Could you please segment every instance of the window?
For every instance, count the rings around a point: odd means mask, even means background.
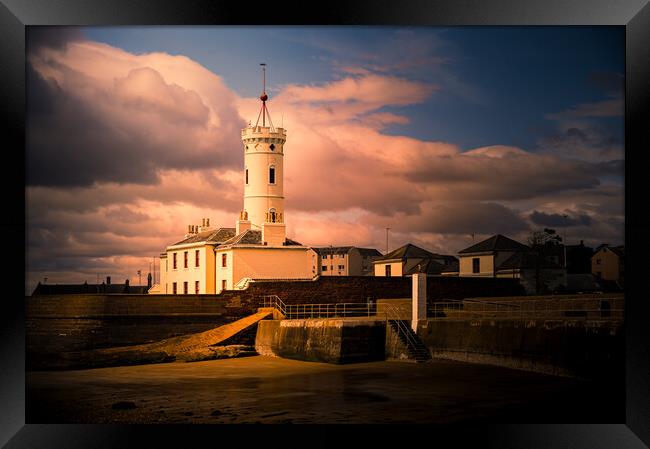
[[[188,293],[188,282],[186,281],[184,282],[183,283],[183,292],[186,296]]]
[[[602,259],[596,259],[596,263],[597,265],[601,265],[602,263]]]
[[[222,280],[222,290],[226,290],[227,285],[227,281],[226,280]]]
[[[199,281],[195,281],[195,294],[199,294]]]
[[[177,294],[177,284],[178,283],[174,282],[172,284],[173,289],[172,290],[174,295]]]
[[[195,250],[195,267],[199,267],[200,265],[200,252],[199,250]]]
[[[227,256],[226,254],[222,254],[222,267],[227,267]]]
[[[391,265],[386,265],[385,268],[385,276],[387,277],[391,277]]]
[[[188,251],[185,251],[184,254],[184,268],[188,268]]]
[[[276,222],[277,214],[275,209],[274,208],[270,208],[268,214],[268,221],[272,223],[274,223]]]
[[[275,184],[275,166],[271,165],[269,168],[269,183],[271,184]]]
[[[325,272],[326,272],[328,267],[326,265],[322,265],[322,271]]]
[[[477,274],[475,273],[480,273],[480,259],[478,258],[473,258],[472,261],[472,273]]]
[[[246,167],[245,172],[245,184],[248,185],[249,183],[248,173],[248,169]]]
[[[177,269],[177,253],[173,253],[173,269]]]
[[[272,151],[274,151],[275,147],[276,146],[272,143],[269,147],[271,150]]]
[[[338,269],[340,270],[344,270],[345,266],[344,268],[344,265],[338,265]]]

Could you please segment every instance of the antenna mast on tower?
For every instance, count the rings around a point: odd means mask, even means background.
[[[267,115],[270,124],[270,128],[271,132],[274,132],[274,127],[270,115],[266,106],[266,101],[268,100],[268,96],[265,90],[265,83],[266,63],[259,63],[262,68],[263,76],[263,90],[261,96],[259,97],[262,102],[262,105],[256,123],[255,127],[258,127],[259,123],[260,115],[262,118],[263,123],[262,126],[265,127],[265,125]]]

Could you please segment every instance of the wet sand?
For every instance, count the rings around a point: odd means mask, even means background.
[[[180,362],[71,371],[26,372],[26,423],[384,423],[413,422],[418,423],[491,422],[572,423],[625,422],[623,386],[616,388],[611,382],[606,385],[497,367],[439,360],[425,364],[402,362],[378,362],[344,365],[334,365],[260,356],[189,363]]]

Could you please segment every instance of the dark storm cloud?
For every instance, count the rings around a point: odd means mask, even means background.
[[[54,26],[28,26],[26,34],[26,46],[28,54],[36,52],[43,48],[48,48],[62,50],[71,42],[85,40],[82,28]]]
[[[365,218],[365,223],[381,228],[390,226],[394,231],[408,233],[412,232],[421,233],[448,234],[452,235],[478,233],[486,234],[503,233],[513,233],[528,230],[529,226],[518,212],[499,203],[491,202],[462,201],[462,202],[427,204],[421,207],[422,213],[418,215],[403,215],[395,218],[389,217],[378,217],[370,216]]]
[[[573,226],[588,226],[592,224],[592,219],[589,215],[583,214],[575,216],[571,216],[564,214],[555,213],[549,214],[535,210],[529,216],[532,221],[536,224],[544,226],[566,227]]]
[[[219,130],[208,125],[209,111],[197,93],[175,85],[167,84],[159,73],[149,68],[134,69],[124,77],[115,79],[113,88],[103,91],[78,83],[90,93],[83,97],[66,91],[53,79],[45,79],[29,65],[28,70],[28,113],[26,134],[27,154],[27,183],[33,186],[88,186],[101,182],[152,184],[158,182],[158,169],[196,169],[237,167],[241,161],[239,130],[242,124],[234,108],[231,115],[221,114]]]

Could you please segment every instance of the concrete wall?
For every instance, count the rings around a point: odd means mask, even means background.
[[[391,266],[391,272],[390,277],[399,277],[403,276],[403,262],[392,262],[388,263],[374,263],[374,276],[379,277],[386,277],[386,266]]]
[[[310,320],[284,320],[278,321],[264,320],[259,323],[255,346],[258,353],[300,360],[333,363],[350,363],[385,359],[385,346],[386,338],[384,321],[325,319],[312,319]]]
[[[465,256],[463,255],[459,255],[459,275],[461,276],[490,277],[494,275],[494,255],[490,254],[491,255],[475,255],[477,256],[469,255]],[[473,273],[473,258],[478,258],[480,262],[479,266],[480,272],[478,273]]]
[[[552,374],[592,378],[597,377],[609,378],[621,374],[624,364],[624,331],[620,324],[606,321],[560,320],[430,320],[421,324],[418,330],[418,334],[434,357],[478,363],[483,363]]]

